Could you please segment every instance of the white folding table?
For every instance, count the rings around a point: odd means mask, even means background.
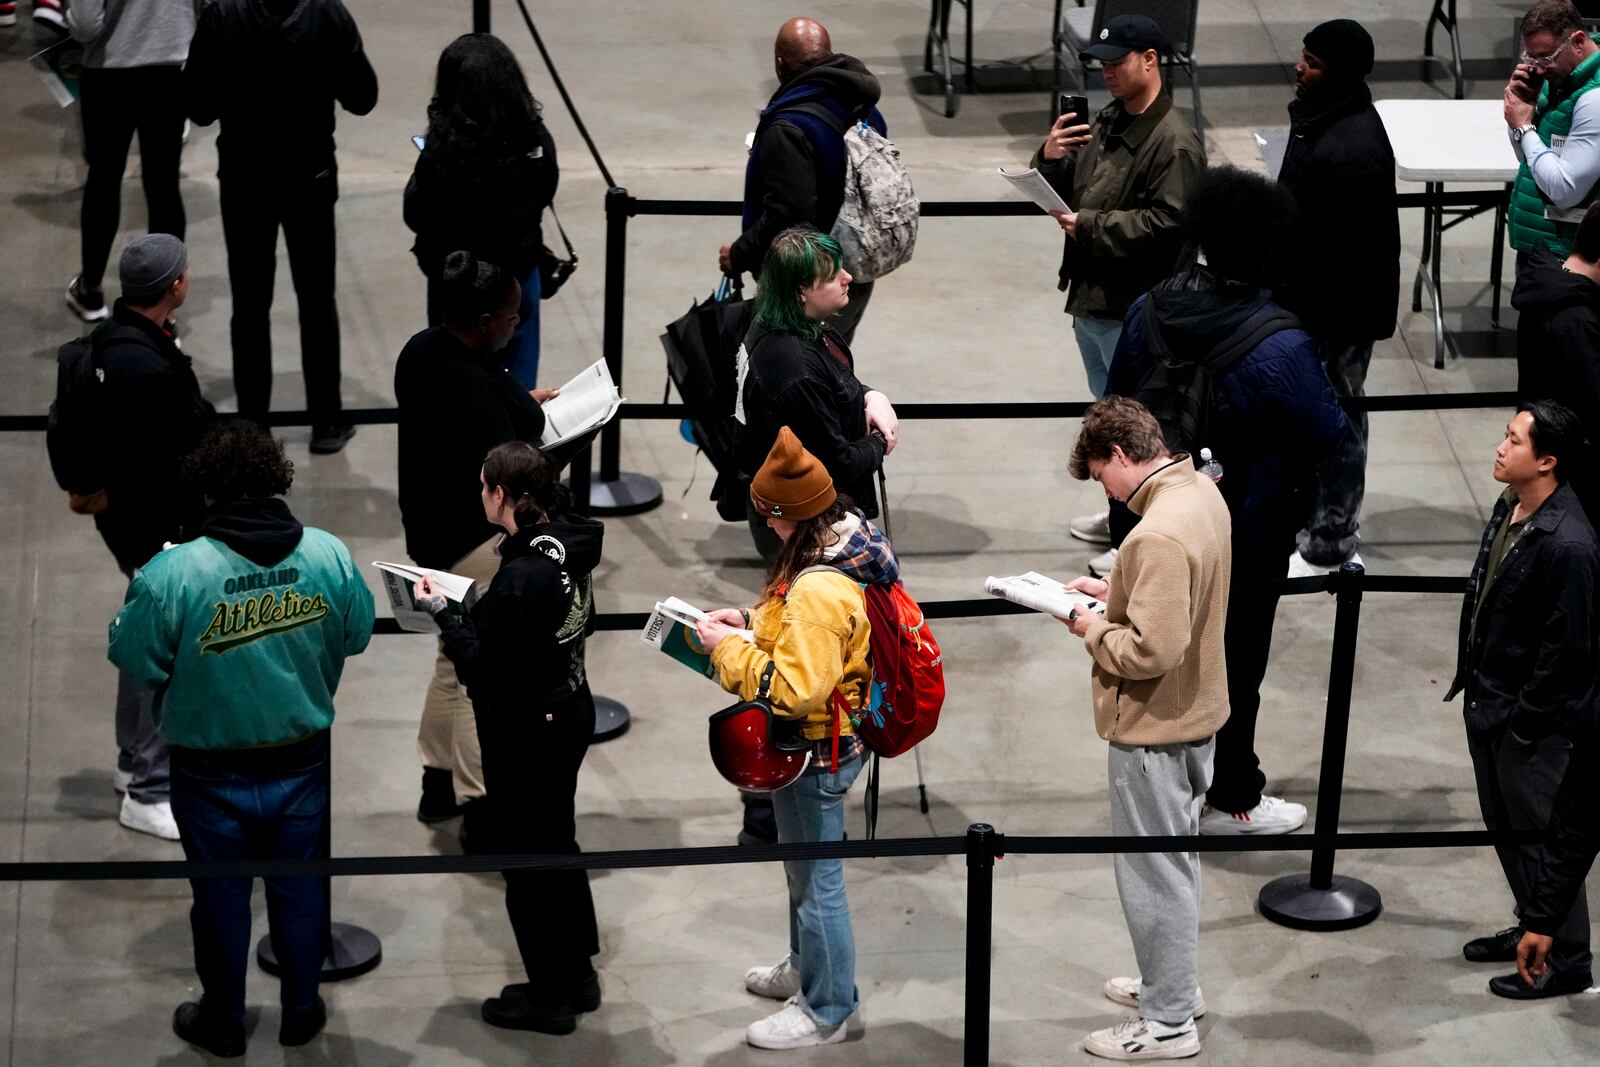
[[[1424,183],[1425,192],[1417,201],[1424,209],[1423,247],[1413,287],[1412,311],[1421,311],[1421,290],[1428,289],[1434,312],[1435,368],[1443,368],[1446,348],[1455,358],[1456,348],[1444,327],[1441,303],[1440,258],[1441,232],[1486,210],[1494,210],[1494,243],[1491,255],[1491,283],[1494,291],[1491,324],[1498,328],[1506,209],[1510,188],[1520,166],[1508,139],[1500,100],[1423,99],[1419,100],[1381,100],[1374,102],[1395,153],[1397,179]],[[1477,197],[1444,194],[1444,183],[1498,183],[1501,188]]]

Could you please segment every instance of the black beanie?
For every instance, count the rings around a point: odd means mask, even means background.
[[[1305,50],[1322,60],[1336,80],[1351,81],[1364,79],[1373,70],[1375,49],[1373,40],[1367,30],[1358,22],[1348,19],[1335,19],[1318,25],[1306,34],[1303,40]]]

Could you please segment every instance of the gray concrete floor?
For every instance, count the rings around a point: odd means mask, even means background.
[[[355,879],[336,886],[336,913],[382,935],[386,959],[372,975],[326,991],[333,1012],[327,1035],[299,1054],[279,1050],[275,984],[253,972],[251,1063],[763,1064],[784,1058],[744,1047],[741,1030],[766,1008],[741,990],[740,973],[784,950],[784,892],[776,868],[741,866],[596,874],[606,1005],[566,1040],[494,1032],[477,1020],[478,1001],[519,976],[497,879],[471,876]],[[1523,1058],[1576,1063],[1600,1026],[1600,1002],[1586,997],[1519,1007],[1486,994],[1487,971],[1460,960],[1460,942],[1508,923],[1510,898],[1487,850],[1347,854],[1339,867],[1380,887],[1387,907],[1379,922],[1346,934],[1291,933],[1256,916],[1254,895],[1266,879],[1307,868],[1304,853],[1208,857],[1202,939],[1205,1063],[1436,1063]],[[13,860],[176,858],[178,849],[118,828],[105,629],[122,582],[87,521],[70,514],[50,478],[40,436],[1,435],[0,667],[11,680],[0,707],[0,857]],[[741,186],[743,136],[770,87],[769,41],[787,7],[560,0],[531,6],[616,179],[640,197],[735,198]],[[1091,729],[1084,653],[1048,619],[941,622],[951,692],[941,731],[923,747],[933,812],[919,815],[909,761],[886,765],[884,835],[956,834],[980,818],[1013,835],[1105,832],[1104,747]],[[181,883],[0,885],[0,1053],[9,1064],[197,1062],[168,1031],[171,1007],[195,992]],[[882,283],[857,340],[862,376],[898,401],[1083,399],[1082,371],[1052,284],[1060,235],[1043,219],[929,220],[914,262]],[[889,468],[902,561],[920,598],[975,596],[986,573],[1078,573],[1091,552],[1065,535],[1066,520],[1096,506],[1096,489],[1065,474],[1072,422],[909,423]],[[439,49],[469,24],[469,4],[350,0],[383,84],[375,113],[341,121],[340,289],[348,405],[389,405],[393,357],[423,321],[422,286],[398,212]],[[1456,605],[1451,597],[1369,596],[1363,618],[1342,825],[1354,829],[1448,829],[1479,825],[1457,708],[1438,703],[1452,665]],[[1014,856],[998,865],[993,959],[994,1063],[1086,1062],[1077,1039],[1122,1015],[1098,994],[1103,978],[1133,968],[1107,859]],[[52,393],[54,348],[77,330],[59,295],[76,266],[81,154],[76,114],[56,108],[26,64],[32,28],[0,31],[0,94],[9,102],[0,215],[5,412],[41,413]],[[704,757],[701,717],[725,701],[711,684],[650,660],[630,633],[590,641],[594,683],[635,712],[632,732],[591,752],[579,791],[580,837],[588,849],[724,844],[732,838],[738,805]],[[853,862],[850,871],[863,1006],[847,1044],[794,1056],[821,1063],[956,1063],[962,1044],[965,871],[959,858]],[[1025,160],[1042,130],[1044,91],[966,96],[952,121],[921,69],[922,4],[826,2],[810,9],[883,80],[885,114],[925,199],[1001,199],[993,167]],[[1489,470],[1504,411],[1375,415],[1363,553],[1374,572],[1462,575],[1496,490]],[[1212,158],[1254,164],[1253,128],[1283,124],[1301,34],[1330,14],[1362,17],[1378,37],[1381,97],[1433,96],[1416,63],[1428,4],[1207,2],[1199,32]],[[415,726],[432,652],[421,638],[387,637],[349,665],[338,706],[334,835],[341,855],[454,852],[455,836],[416,823]],[[667,422],[625,426],[623,466],[661,479],[666,506],[609,524],[601,608],[636,612],[669,592],[705,605],[747,602],[758,580],[743,527],[720,524],[704,498],[711,476]],[[547,385],[600,356],[604,188],[510,4],[495,4],[496,25],[522,58],[563,153],[560,209],[584,262],[565,292],[543,307]],[[1488,330],[1488,223],[1480,219],[1446,237],[1444,298],[1467,357],[1433,370],[1429,315],[1407,313],[1372,365],[1373,392],[1438,393],[1511,387],[1511,334]],[[1280,613],[1258,744],[1275,791],[1314,802],[1333,604],[1321,595],[1286,602]],[[626,392],[652,401],[666,380],[655,334],[715,281],[714,250],[734,233],[731,219],[646,218],[631,228]],[[367,427],[339,457],[309,457],[304,429],[283,432],[299,471],[291,502],[301,516],[344,537],[359,560],[403,558],[391,428]],[[194,282],[184,335],[209,396],[230,409],[225,260],[217,217],[213,131],[196,129],[184,159]],[[986,62],[1034,54],[1048,44],[1049,2],[979,3],[976,52]],[[1461,3],[1475,96],[1494,96],[1516,3]],[[280,408],[303,400],[286,267],[275,317]],[[126,188],[125,237],[143,225],[134,165]],[[1414,266],[1421,220],[1406,213],[1406,271]]]

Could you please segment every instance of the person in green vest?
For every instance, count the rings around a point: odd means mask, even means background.
[[[1600,83],[1600,49],[1584,30],[1581,16],[1571,0],[1539,0],[1524,16],[1521,27],[1524,51],[1504,91],[1504,115],[1513,147],[1522,162],[1510,198],[1507,226],[1520,277],[1527,253],[1543,248],[1564,257],[1571,253],[1578,225],[1600,182],[1600,98],[1587,95]]]

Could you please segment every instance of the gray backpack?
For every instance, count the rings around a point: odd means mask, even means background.
[[[842,134],[846,158],[844,200],[831,233],[842,247],[845,266],[855,280],[870,283],[912,259],[921,207],[895,144],[864,122],[857,122]]]

